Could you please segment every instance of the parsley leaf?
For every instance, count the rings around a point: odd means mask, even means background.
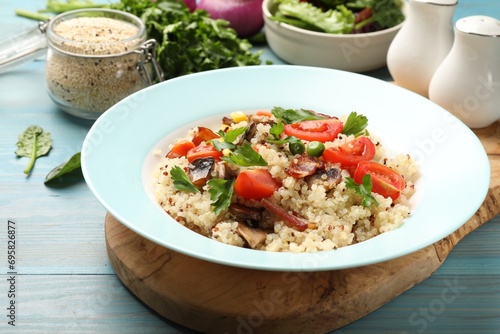
[[[322,116],[315,113],[309,110],[301,109],[285,109],[281,107],[274,107],[271,112],[276,118],[281,120],[284,124],[291,124],[307,120],[318,120],[327,119],[327,117]]]
[[[274,140],[279,140],[280,135],[284,132],[284,127],[283,122],[279,121],[279,122],[274,124],[270,129],[269,133],[273,136]]]
[[[227,142],[233,142],[242,134],[247,130],[247,127],[237,127],[226,132],[222,131],[223,130],[219,131],[219,133],[223,139]]]
[[[350,177],[346,178],[346,187],[349,189],[353,189],[357,194],[362,196],[362,200],[361,205],[368,208],[373,204],[377,207],[379,204],[371,192],[372,188],[372,184],[371,177],[369,174],[364,175],[362,180],[362,184],[358,184]]]
[[[233,150],[235,149],[235,145],[233,142],[242,134],[246,131],[247,127],[241,127],[233,129],[232,129],[227,132],[225,132],[221,130],[216,133],[224,140],[222,141],[221,141],[217,139],[212,140],[211,142],[215,148],[219,151],[221,151],[227,148],[228,149]]]
[[[170,173],[171,177],[172,177],[174,186],[177,190],[186,192],[193,193],[199,192],[198,188],[192,183],[186,174],[183,169],[182,170],[179,166],[175,166],[171,169]]]
[[[212,179],[208,181],[210,198],[212,201],[212,205],[214,209],[215,214],[218,215],[223,211],[228,208],[231,203],[233,192],[235,179],[226,180],[222,179]]]
[[[356,137],[363,134],[367,133],[368,132],[364,129],[368,126],[368,121],[367,117],[363,115],[359,115],[355,112],[351,112],[348,117],[345,123],[343,128],[342,133],[346,135],[355,135]]]
[[[220,19],[212,19],[206,11],[198,10],[191,12],[187,6],[182,1],[174,0],[122,0],[111,4],[110,8],[125,11],[141,18],[147,27],[147,36],[158,41],[157,60],[164,73],[165,80],[187,74],[215,69],[251,65],[260,65],[262,51],[252,52],[252,45],[248,40],[239,38],[235,30],[231,28],[228,21]]]
[[[236,165],[244,167],[259,166],[267,166],[267,163],[260,154],[255,151],[249,144],[245,142],[242,146],[238,146],[235,151],[231,153],[228,157],[222,157],[221,159],[226,162],[235,164]]]

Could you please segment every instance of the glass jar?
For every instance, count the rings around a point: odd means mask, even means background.
[[[47,25],[41,28],[45,32],[48,48],[46,58],[45,77],[49,96],[61,109],[70,114],[85,119],[96,119],[109,108],[127,96],[152,84],[154,73],[161,81],[161,72],[155,61],[156,40],[146,41],[146,30],[144,24],[138,17],[121,11],[106,9],[84,9],[71,11],[61,14],[50,20]]]

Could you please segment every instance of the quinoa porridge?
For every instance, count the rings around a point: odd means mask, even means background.
[[[161,161],[154,173],[156,199],[166,213],[188,228],[209,238],[231,245],[275,252],[314,252],[334,249],[361,242],[399,227],[411,213],[409,200],[414,192],[414,183],[418,177],[418,166],[410,156],[402,152],[389,156],[381,140],[368,132],[366,117],[353,113],[337,118],[302,109],[287,109],[276,107],[271,110],[248,113],[236,112],[222,118],[220,129],[209,129],[201,125],[190,130],[184,138],[179,138],[161,157]]]

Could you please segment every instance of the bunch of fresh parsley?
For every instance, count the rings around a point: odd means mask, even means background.
[[[141,18],[146,25],[148,38],[153,38],[158,42],[157,59],[163,71],[165,80],[187,74],[222,68],[252,65],[260,65],[260,59],[261,51],[253,52],[251,43],[246,39],[238,38],[235,30],[231,29],[228,21],[211,19],[206,11],[198,10],[191,12],[184,3],[174,0],[121,0],[120,2],[111,4],[112,8],[128,12]]]

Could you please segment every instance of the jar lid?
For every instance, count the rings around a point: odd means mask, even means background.
[[[476,15],[463,18],[457,21],[456,26],[455,24],[457,30],[464,33],[493,37],[500,37],[500,21],[494,18],[487,16]]]

